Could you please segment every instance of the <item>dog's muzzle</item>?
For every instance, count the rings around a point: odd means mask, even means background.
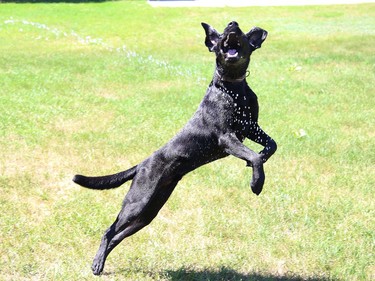
[[[225,56],[226,60],[235,60],[239,59],[239,55],[241,47],[241,44],[239,38],[236,33],[237,32],[230,32],[225,39],[224,38],[222,42],[222,46],[221,50]]]

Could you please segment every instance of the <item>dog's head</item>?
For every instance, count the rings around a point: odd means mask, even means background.
[[[250,61],[250,56],[253,51],[260,48],[267,35],[267,31],[257,27],[252,28],[247,34],[244,34],[236,21],[231,21],[222,34],[218,33],[215,29],[206,23],[201,23],[204,29],[206,34],[205,44],[211,53],[215,51],[217,68],[220,74],[235,79],[244,75],[245,74]]]

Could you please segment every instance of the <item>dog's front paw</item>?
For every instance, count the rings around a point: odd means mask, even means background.
[[[252,178],[250,185],[253,192],[254,193],[258,196],[261,192],[262,191],[265,180],[265,176],[263,166],[263,164],[259,164],[261,165],[254,165],[253,169],[253,173]]]
[[[265,179],[264,175],[262,178],[258,178],[256,179],[253,177],[250,184],[253,193],[254,193],[259,196],[262,191]]]

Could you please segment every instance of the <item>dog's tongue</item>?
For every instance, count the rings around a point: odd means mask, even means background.
[[[233,55],[237,54],[237,50],[235,49],[229,49],[228,52],[229,55]]]

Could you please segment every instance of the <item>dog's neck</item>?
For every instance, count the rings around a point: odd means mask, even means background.
[[[237,78],[228,77],[224,75],[221,75],[219,71],[216,68],[215,73],[213,79],[211,82],[210,86],[213,86],[223,93],[230,95],[232,98],[237,99],[240,94],[242,94],[240,95],[246,94],[246,86],[247,84],[246,79],[248,72],[247,72],[243,75]]]
[[[215,75],[217,79],[217,80],[225,82],[238,83],[243,82],[246,78],[248,76],[248,72],[247,71],[241,76],[237,78],[233,78],[225,75],[226,74],[220,74],[218,70],[216,68],[215,73]]]

